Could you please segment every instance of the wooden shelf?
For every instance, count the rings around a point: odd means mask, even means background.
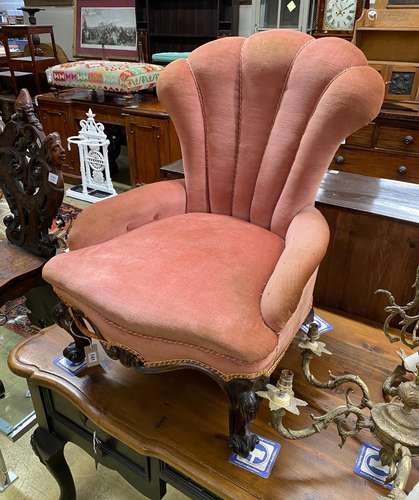
[[[407,31],[409,32],[414,31],[419,31],[419,27],[413,27],[415,28],[409,27],[361,27],[357,28],[357,31]]]
[[[25,56],[21,57],[12,57],[11,59],[12,61],[21,62],[32,62],[32,60],[31,56]],[[41,61],[54,60],[55,62],[55,58],[50,56],[35,56],[35,62],[37,61]]]
[[[213,34],[207,34],[201,35],[203,34],[195,34],[165,33],[150,33],[150,36],[156,37],[175,38],[213,38],[216,36]]]

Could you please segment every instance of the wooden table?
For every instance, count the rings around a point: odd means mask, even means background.
[[[33,75],[35,82],[37,93],[41,93],[42,89],[42,83],[41,78],[44,78],[44,73],[47,68],[58,63],[58,57],[54,38],[53,25],[30,25],[2,25],[1,32],[3,36],[2,40],[5,50],[13,88],[17,96],[19,90],[17,86],[16,77],[16,73],[29,75]],[[27,38],[29,50],[29,56],[13,56],[9,48],[8,40],[11,38],[23,38]],[[44,56],[36,53],[36,44],[35,42],[36,36],[39,44],[39,34],[49,34],[54,55],[50,56]]]
[[[23,295],[32,288],[42,283],[42,268],[46,260],[31,254],[21,248],[11,244],[7,239],[0,239],[0,307],[7,301],[15,299]]]
[[[39,424],[33,438],[34,449],[57,479],[61,488],[61,500],[75,499],[74,484],[62,453],[65,442],[72,441],[94,457],[92,439],[96,432],[99,463],[118,471],[136,488],[152,499],[161,498],[168,482],[194,499],[227,498],[236,500],[257,499],[307,499],[316,500],[375,499],[384,489],[356,475],[352,471],[361,440],[374,441],[366,431],[357,439],[349,439],[342,450],[338,448],[338,436],[334,427],[303,441],[281,440],[268,424],[269,415],[264,401],[253,429],[259,434],[281,442],[282,447],[270,479],[262,479],[230,464],[227,443],[227,400],[217,385],[203,374],[186,370],[156,375],[140,374],[108,359],[104,367],[92,368],[78,376],[70,376],[55,365],[54,360],[68,343],[69,336],[56,325],[26,340],[10,354],[9,365],[13,372],[28,379]],[[381,383],[397,362],[396,347],[389,344],[380,330],[321,310],[321,315],[336,328],[326,335],[326,343],[335,356],[319,360],[314,365],[320,378],[326,379],[328,367],[335,373],[354,372],[366,378],[375,402],[381,399]],[[343,402],[343,391],[331,393],[308,386],[301,376],[300,355],[295,341],[281,362],[281,368],[292,368],[295,372],[295,391],[310,403],[310,411],[321,412]],[[291,427],[302,427],[309,419],[306,414],[305,418],[290,416],[287,421]],[[417,464],[412,470],[409,489],[419,480]]]

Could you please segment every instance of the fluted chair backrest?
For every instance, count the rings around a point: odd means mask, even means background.
[[[173,119],[181,143],[187,190],[187,210],[231,215],[265,227],[283,236],[292,218],[304,207],[314,203],[315,195],[323,175],[343,139],[366,124],[378,114],[383,99],[384,85],[378,73],[367,65],[367,59],[355,45],[337,38],[316,39],[304,33],[288,30],[274,30],[258,33],[248,38],[240,37],[223,38],[204,45],[193,51],[188,59],[173,62],[163,72],[158,83],[159,98]]]

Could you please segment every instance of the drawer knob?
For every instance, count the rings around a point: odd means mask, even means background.
[[[335,163],[339,165],[344,163],[345,162],[345,158],[341,155],[337,155],[335,158]]]
[[[399,166],[397,170],[400,175],[405,175],[407,173],[408,169],[406,166],[402,165],[400,166]]]
[[[414,137],[410,135],[408,135],[403,138],[403,143],[407,145],[409,145],[413,143],[414,141]]]

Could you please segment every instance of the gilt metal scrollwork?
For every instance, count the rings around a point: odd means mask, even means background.
[[[343,384],[357,385],[361,392],[361,401],[357,404],[350,400],[351,387],[346,392],[346,403],[318,416],[311,415],[313,423],[309,426],[302,429],[291,429],[283,422],[287,411],[298,414],[296,410],[296,400],[300,406],[306,403],[295,398],[292,386],[293,373],[287,369],[282,371],[276,387],[268,384],[267,391],[257,392],[260,396],[268,399],[271,412],[272,425],[280,435],[288,439],[303,439],[321,431],[331,424],[335,424],[343,446],[348,437],[357,435],[362,429],[368,429],[381,444],[380,458],[382,463],[390,468],[386,483],[392,483],[392,488],[386,499],[401,500],[406,498],[405,490],[412,463],[412,457],[419,456],[419,363],[416,367],[415,373],[403,364],[406,356],[403,351],[399,352],[402,362],[385,381],[383,388],[384,395],[392,399],[387,403],[373,403],[366,383],[358,376],[351,374],[336,376],[329,372],[329,378],[325,383],[318,380],[311,370],[311,362],[314,357],[324,354],[331,354],[321,340],[317,325],[312,323],[307,334],[299,344],[302,354],[302,365],[304,377],[310,384],[323,389],[335,389]],[[386,294],[391,304],[384,309],[389,313],[384,325],[384,333],[391,342],[399,340],[409,347],[416,348],[419,344],[416,334],[419,327],[419,314],[413,314],[419,305],[419,267],[413,287],[417,290],[414,299],[404,306],[399,306],[390,292],[383,290],[377,291]],[[399,334],[390,330],[390,322],[398,316],[402,317],[398,324],[401,328]],[[355,423],[349,426],[348,416],[355,416]]]

